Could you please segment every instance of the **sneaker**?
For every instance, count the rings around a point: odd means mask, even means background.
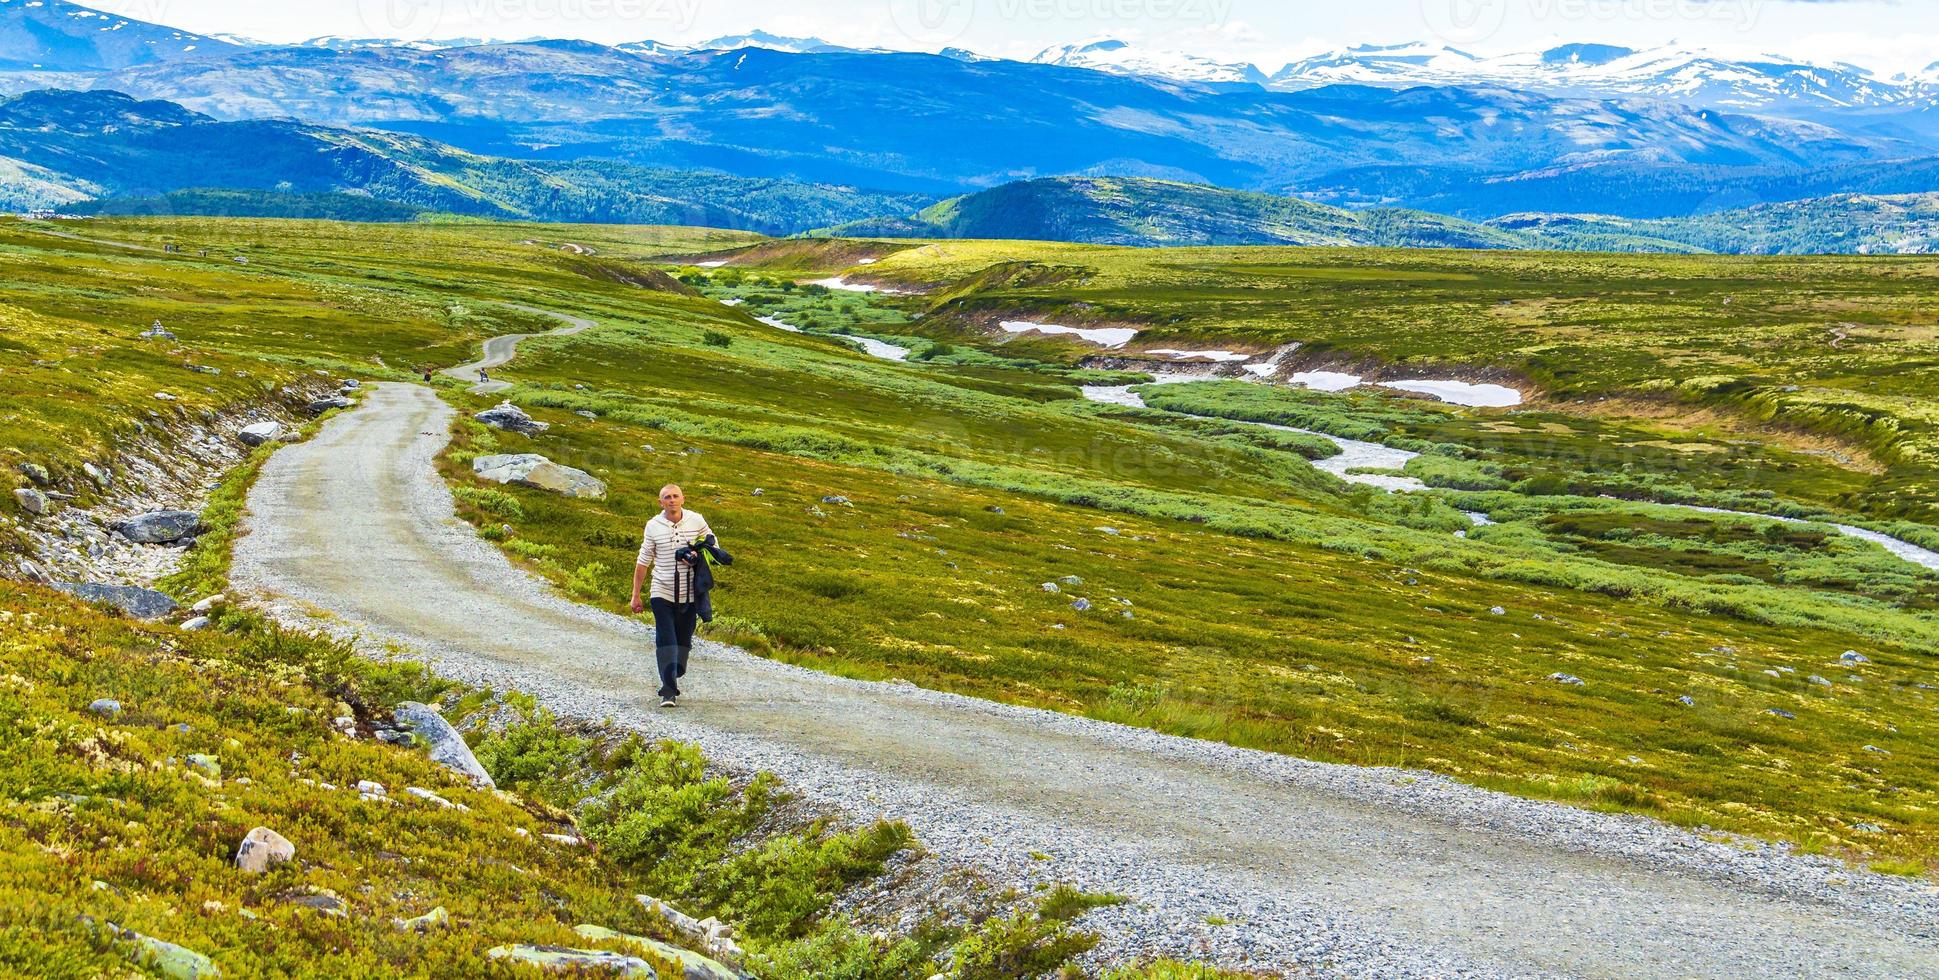
[[[672,697],[663,697],[660,703],[660,707],[670,708],[676,706],[676,700]]]

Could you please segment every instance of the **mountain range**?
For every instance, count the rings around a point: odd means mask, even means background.
[[[217,187],[302,194],[367,193],[408,207],[559,220],[697,220],[777,234],[867,221],[953,229],[965,222],[964,199],[998,188],[976,204],[1003,215],[1028,195],[1011,185],[1053,176],[1151,179],[1172,190],[1144,195],[1152,239],[1192,238],[1179,216],[1215,221],[1213,237],[1246,240],[1351,232],[1358,223],[1288,202],[1375,213],[1381,228],[1420,227],[1443,239],[1484,245],[1503,217],[1596,215],[1628,221],[1681,220],[1787,202],[1839,198],[1846,203],[1939,191],[1939,69],[1885,79],[1859,66],[1724,60],[1692,51],[1572,43],[1529,54],[1485,57],[1438,45],[1362,46],[1294,62],[1274,73],[1197,56],[1154,53],[1110,38],[1052,47],[1026,63],[953,50],[937,54],[867,50],[755,31],[686,46],[643,41],[613,46],[569,39],[400,41],[326,37],[291,46],[190,34],[54,0],[0,0],[0,93],[39,93],[11,110],[0,169],[0,202],[21,206]],[[81,115],[132,112],[136,123],[105,123],[84,139],[55,122],[44,139],[30,129],[65,110],[49,89],[126,94],[125,101],[67,105]],[[241,138],[253,132],[290,175],[272,181]],[[1072,228],[1100,236],[1081,195],[1060,199]],[[1244,200],[1262,212],[1236,224],[1219,217]],[[1672,241],[1632,230],[1595,239]],[[1870,213],[1911,219],[1917,209],[1862,207]],[[1546,237],[1583,226],[1543,219]],[[1255,196],[1207,199],[1201,185]],[[923,217],[922,208],[947,198],[960,201]],[[1802,210],[1820,220],[1838,208]]]
[[[391,132],[335,128],[286,120],[220,121],[164,101],[139,101],[120,93],[40,91],[0,101],[0,209],[65,208],[90,199],[152,199],[185,189],[220,188],[304,195],[347,193],[417,209],[507,219],[705,225],[778,234],[922,206],[932,198],[722,174],[649,168],[611,161],[530,161],[473,154],[426,138]],[[340,216],[367,216],[373,209],[353,202],[300,197],[290,203],[307,216],[330,216],[315,209],[332,204]],[[158,209],[177,204],[164,198],[148,202]]]

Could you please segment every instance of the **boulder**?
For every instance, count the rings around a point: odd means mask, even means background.
[[[88,711],[95,714],[112,719],[119,716],[124,708],[118,700],[107,698],[101,698],[93,701],[88,705]]]
[[[583,924],[575,927],[575,932],[586,939],[597,942],[616,941],[629,944],[645,952],[659,960],[678,963],[682,968],[684,980],[739,980],[739,974],[721,963],[704,955],[647,937],[624,933],[594,925]]]
[[[1076,611],[1082,612],[1089,611],[1092,607],[1091,602],[1085,598],[1078,598],[1070,604],[1070,608]]]
[[[1561,672],[1551,673],[1548,679],[1557,683],[1574,686],[1583,686],[1585,682],[1581,679],[1573,675]]]
[[[1857,664],[1870,663],[1870,659],[1854,650],[1846,650],[1840,657],[1841,662],[1847,664]]]
[[[504,401],[498,405],[476,414],[475,419],[493,427],[530,436],[540,434],[550,428],[550,424],[532,419],[526,412],[508,401]]]
[[[558,464],[539,454],[526,453],[496,455],[477,457],[473,462],[474,473],[486,479],[503,484],[510,483],[558,493],[569,497],[591,499],[604,499],[607,488],[603,482],[583,471]]]
[[[1055,582],[1045,582],[1040,586],[1041,590],[1047,593],[1056,593],[1061,592],[1060,586]]]
[[[414,702],[404,702],[397,707],[394,716],[399,724],[409,727],[417,737],[426,742],[429,758],[469,778],[478,786],[496,788],[493,779],[475,757],[460,734],[430,705]]]
[[[234,861],[237,868],[246,873],[262,873],[272,866],[292,860],[295,854],[294,845],[284,837],[269,828],[259,826],[251,830],[239,845]]]
[[[191,612],[200,615],[209,613],[226,603],[226,595],[222,593],[215,593],[196,602],[191,608]]]
[[[27,479],[37,486],[48,486],[52,481],[51,473],[43,466],[37,463],[27,462],[19,465],[18,469]]]
[[[280,437],[282,433],[282,425],[275,421],[267,421],[244,427],[237,432],[237,438],[246,445],[254,447],[273,441]]]
[[[192,537],[201,530],[201,516],[193,511],[163,510],[141,515],[113,525],[114,529],[130,541],[145,544],[169,543]]]
[[[138,619],[151,620],[163,617],[177,609],[179,604],[165,594],[144,588],[93,583],[53,583],[53,587],[87,601],[111,605]]]
[[[14,498],[21,509],[31,514],[40,515],[47,513],[53,506],[49,498],[41,491],[30,488],[18,488],[13,491]]]
[[[637,978],[656,980],[657,974],[645,960],[620,953],[546,945],[513,944],[494,947],[487,952],[488,958],[531,965],[549,972]]]
[[[636,900],[650,913],[661,917],[669,927],[686,939],[702,947],[715,956],[729,962],[738,962],[743,954],[741,948],[731,939],[731,931],[713,920],[696,920],[658,899],[648,895],[636,895]]]
[[[84,474],[99,487],[106,488],[111,482],[111,475],[106,469],[91,462],[83,462],[82,469]]]
[[[331,396],[312,401],[307,404],[306,409],[311,415],[319,415],[332,410],[347,408],[351,407],[354,403],[351,399],[340,396]]]
[[[180,628],[185,631],[201,631],[207,629],[212,623],[211,618],[207,616],[196,616],[180,624]]]

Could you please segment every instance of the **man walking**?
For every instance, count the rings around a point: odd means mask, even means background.
[[[643,611],[642,587],[651,574],[650,605],[654,615],[657,659],[662,707],[674,707],[679,694],[678,679],[685,673],[699,610],[694,588],[694,571],[692,565],[676,558],[676,552],[713,534],[701,514],[684,509],[684,493],[678,485],[670,484],[662,488],[658,498],[663,510],[646,524],[636,563],[630,606],[635,613]]]

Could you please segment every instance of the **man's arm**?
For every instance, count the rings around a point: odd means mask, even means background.
[[[636,613],[644,610],[645,605],[642,599],[642,588],[651,566],[656,559],[655,544],[650,527],[643,532],[642,544],[637,556],[630,603],[631,609]]]

